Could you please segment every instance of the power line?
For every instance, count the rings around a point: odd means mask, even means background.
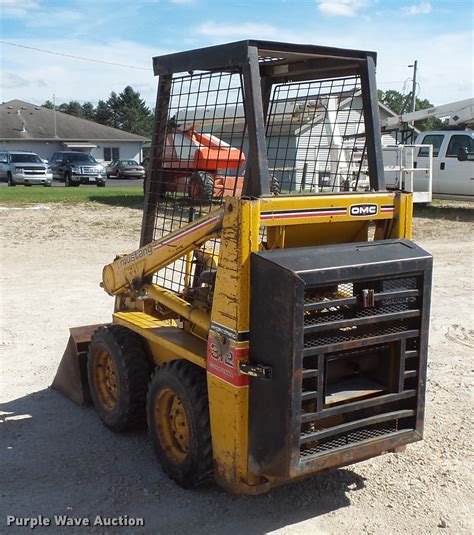
[[[112,62],[108,62],[108,61],[82,57],[53,51],[44,49],[37,48],[10,42],[0,40],[0,43],[8,45],[31,50],[39,52],[51,54],[69,58],[76,59],[115,66],[143,70],[148,71],[152,71],[152,69],[143,67],[135,66]]]

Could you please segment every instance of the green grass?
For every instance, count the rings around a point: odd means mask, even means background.
[[[25,204],[38,204],[59,203],[76,204],[93,202],[116,206],[134,207],[141,208],[143,204],[143,190],[141,186],[133,187],[113,187],[106,186],[105,188],[87,187],[82,186],[75,188],[52,187],[46,188],[39,186],[26,187],[24,186],[18,186],[14,188],[6,187],[0,187],[0,204],[16,205]]]

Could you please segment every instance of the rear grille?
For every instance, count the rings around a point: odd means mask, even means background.
[[[413,348],[417,347],[420,330],[422,278],[410,277],[352,281],[330,286],[310,287],[305,290],[303,321],[303,376],[301,394],[300,458],[305,461],[356,444],[415,428],[416,397],[412,381],[417,378],[418,354]],[[373,306],[364,305],[362,294],[365,290],[372,292]]]
[[[429,254],[408,240],[386,240],[379,242],[308,247],[259,252],[252,255],[250,362],[270,366],[274,372],[270,381],[251,379],[249,398],[249,460],[253,470],[263,476],[288,477],[339,466],[375,455],[422,438],[423,415],[432,260]]]

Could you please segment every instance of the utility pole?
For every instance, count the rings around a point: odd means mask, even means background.
[[[417,67],[417,60],[415,60],[413,65],[409,65],[409,67],[413,67],[413,79],[411,97],[411,107],[410,111],[413,112],[417,110],[415,110],[416,104],[416,87]]]
[[[54,137],[57,138],[57,130],[56,113],[56,107],[55,98],[55,94],[53,94],[53,107],[54,125]]]
[[[409,65],[408,67],[413,67],[413,71],[412,88],[411,94],[410,111],[414,113],[416,106],[416,87],[417,65],[417,60],[415,60],[413,65]],[[410,122],[409,124],[413,129],[414,127],[414,122]],[[412,130],[410,135],[414,138],[414,133],[413,135],[414,130]]]

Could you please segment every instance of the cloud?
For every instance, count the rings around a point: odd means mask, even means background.
[[[172,4],[181,5],[188,5],[194,3],[194,0],[170,0]]]
[[[423,1],[416,4],[415,4],[403,7],[402,10],[405,14],[412,15],[424,14],[428,14],[432,11],[432,7],[430,2]]]
[[[35,0],[0,0],[0,9],[3,16],[17,17],[22,18],[29,14],[31,10],[37,9],[41,7],[39,2]]]
[[[370,0],[317,0],[319,10],[323,13],[327,15],[336,16],[344,16],[353,17],[357,15],[358,11],[366,7],[370,4]]]
[[[146,46],[130,40],[113,40],[101,42],[86,42],[82,39],[67,38],[63,39],[16,39],[17,43],[25,46],[41,48],[103,61],[118,62],[128,65],[143,67],[150,70],[140,70],[97,63],[2,45],[2,71],[11,75],[4,77],[1,100],[20,99],[41,105],[47,99],[51,100],[54,92],[58,103],[74,100],[91,101],[96,104],[99,99],[107,99],[112,91],[121,92],[127,84],[139,89],[148,106],[153,106],[156,98],[157,81],[152,72],[152,57],[170,52],[170,50]]]
[[[33,27],[52,27],[64,24],[75,23],[81,20],[85,20],[89,17],[87,13],[73,10],[57,10],[51,13],[44,13],[40,16],[36,16],[25,21],[28,26]]]
[[[141,44],[130,39],[109,39],[103,36],[94,41],[85,36],[75,37],[70,33],[64,38],[47,38],[43,35],[27,39],[14,39],[19,44],[102,60],[143,67],[151,71],[118,67],[47,54],[1,44],[2,71],[10,74],[4,77],[0,100],[22,99],[39,105],[56,93],[57,103],[71,100],[90,101],[96,104],[99,99],[107,99],[111,91],[121,92],[127,84],[139,90],[149,107],[153,107],[156,97],[157,80],[151,70],[151,57],[183,49],[196,48],[247,38],[253,38],[378,51],[377,78],[381,88],[402,90],[404,81],[412,75],[407,65],[417,58],[419,68],[420,98],[427,98],[436,105],[471,97],[473,93],[472,81],[473,77],[472,68],[462,54],[458,54],[472,39],[472,31],[462,31],[433,35],[431,28],[419,25],[419,17],[410,18],[402,17],[403,24],[397,27],[397,48],[387,37],[387,26],[381,24],[372,26],[369,32],[366,24],[353,24],[353,19],[348,17],[345,22],[338,20],[336,25],[321,25],[317,32],[308,29],[237,20],[232,24],[220,24],[217,19],[187,27],[186,40],[192,39],[191,43],[166,41],[162,47]],[[439,77],[440,67],[444,75]]]
[[[19,88],[26,86],[32,86],[47,87],[46,82],[42,79],[33,80],[24,78],[16,74],[4,71],[0,71],[0,88],[5,89],[12,89],[16,90]]]
[[[265,38],[274,38],[281,34],[277,28],[268,24],[262,23],[257,23],[249,22],[241,24],[229,24],[227,25],[211,21],[200,25],[197,29],[197,32],[201,35],[212,38],[221,37],[229,37],[233,38],[237,37],[246,38],[256,38],[260,39]]]
[[[21,19],[22,23],[30,27],[51,27],[64,24],[75,23],[82,19],[86,19],[88,15],[85,11],[81,11],[70,9],[52,9],[45,4],[35,0],[0,0],[0,11],[2,16]]]
[[[190,32],[195,37],[203,36],[197,45],[202,46],[225,43],[232,39],[242,39],[256,36],[284,42],[303,43],[353,49],[372,50],[378,53],[377,70],[377,80],[383,90],[392,89],[403,91],[404,82],[413,74],[408,66],[414,59],[418,60],[418,79],[420,86],[419,98],[428,98],[435,106],[471,97],[473,93],[473,74],[471,66],[466,67],[465,56],[455,53],[473,39],[470,31],[446,33],[433,36],[430,28],[414,30],[415,23],[407,23],[404,17],[404,23],[398,30],[398,47],[393,47],[391,41],[387,39],[386,27],[379,25],[368,32],[365,24],[351,26],[351,32],[345,28],[337,29],[333,27],[321,28],[317,33],[270,25],[236,21],[234,25],[222,25],[212,21],[197,27]],[[438,76],[442,65],[443,77]],[[264,34],[255,33],[262,30]]]

